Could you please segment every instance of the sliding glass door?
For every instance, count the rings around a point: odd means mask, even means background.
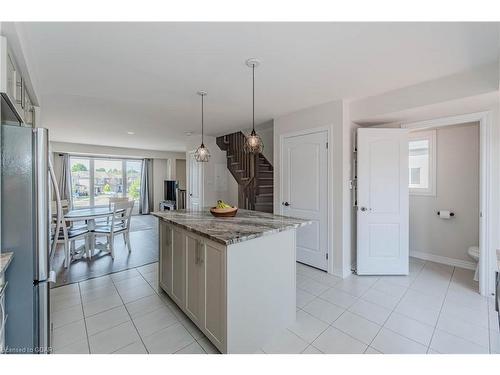
[[[124,187],[123,168],[123,164],[122,160],[94,159],[94,173],[93,177],[94,185],[93,192],[94,190],[94,206],[103,206],[108,205],[109,198],[116,197],[123,197]]]
[[[91,170],[90,165],[90,160],[87,158],[71,157],[70,160],[72,193],[72,199],[73,207],[78,208],[87,207],[91,205],[91,195],[92,187],[90,173]]]
[[[135,200],[134,213],[137,213],[140,199],[142,162],[141,160],[127,159],[102,158],[94,157],[70,156],[72,196],[73,207],[78,208],[82,208],[92,206],[107,206],[111,197],[127,197],[131,200]]]
[[[126,184],[127,188],[126,191],[126,195],[129,199],[135,201],[134,210],[138,212],[139,207],[139,203],[141,188],[142,161],[138,160],[125,160],[126,169],[125,167]]]

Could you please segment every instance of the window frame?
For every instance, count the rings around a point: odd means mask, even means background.
[[[408,145],[410,145],[410,142],[417,141],[428,141],[429,147],[429,173],[428,180],[429,184],[428,188],[419,188],[409,187],[410,184],[408,180],[409,194],[415,196],[436,196],[436,190],[437,180],[436,176],[437,170],[437,164],[436,151],[437,147],[436,138],[436,129],[431,129],[433,130],[410,132],[409,134],[408,141]],[[411,174],[411,169],[410,164],[408,159],[408,170]]]
[[[122,164],[122,169],[123,191],[121,195],[123,197],[127,197],[128,188],[127,173],[127,162],[130,161],[141,162],[141,170],[142,168],[142,159],[125,157],[116,157],[94,156],[74,154],[69,154],[71,166],[71,159],[87,159],[89,162],[89,207],[105,207],[105,205],[95,205],[95,194],[94,190],[95,178],[95,160],[107,160],[120,161]],[[133,214],[138,213],[138,204],[135,204]],[[71,190],[71,205],[73,205],[73,190]],[[76,209],[84,209],[87,207],[73,207]],[[70,179],[74,178],[70,172]],[[142,175],[142,169],[141,172]],[[71,184],[72,187],[72,181]]]

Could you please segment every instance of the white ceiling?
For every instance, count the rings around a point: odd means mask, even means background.
[[[22,25],[37,81],[45,126],[49,128],[53,139],[59,141],[162,150],[185,151],[186,131],[200,132],[200,100],[196,93],[200,88],[209,92],[206,101],[206,132],[212,136],[249,127],[251,119],[251,71],[244,63],[247,58],[258,57],[263,63],[256,71],[256,122],[260,123],[290,112],[336,99],[365,97],[466,70],[498,59],[498,23],[202,23],[26,23]],[[127,131],[133,131],[136,135],[127,135]]]

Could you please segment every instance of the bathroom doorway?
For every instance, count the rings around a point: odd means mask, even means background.
[[[479,258],[479,225],[480,213],[479,174],[480,156],[479,141],[480,131],[478,122],[467,123],[430,129],[410,131],[409,136],[409,238],[410,255],[417,258],[476,271]],[[478,271],[473,278],[474,289],[479,292],[478,281]]]
[[[478,264],[477,291],[483,295],[491,294],[494,286],[494,275],[490,268],[491,259],[489,220],[492,209],[490,202],[490,186],[492,179],[492,172],[489,168],[490,164],[490,149],[488,136],[490,124],[489,113],[478,113],[401,125],[410,130],[409,150],[410,228],[410,254],[415,257],[461,268],[475,269]],[[477,264],[473,256],[478,253],[478,260]]]

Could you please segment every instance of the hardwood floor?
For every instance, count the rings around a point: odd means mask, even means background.
[[[129,269],[138,267],[158,261],[158,236],[157,219],[150,215],[132,216],[130,238],[133,252],[129,253],[121,235],[115,239],[115,259],[113,260],[109,254],[105,253],[98,254],[90,260],[82,259],[77,261],[73,261],[68,269],[65,269],[63,265],[64,259],[64,249],[62,245],[59,245],[53,260],[52,269],[56,271],[57,277],[57,281],[54,287],[65,285]],[[81,244],[77,242],[77,247]]]

